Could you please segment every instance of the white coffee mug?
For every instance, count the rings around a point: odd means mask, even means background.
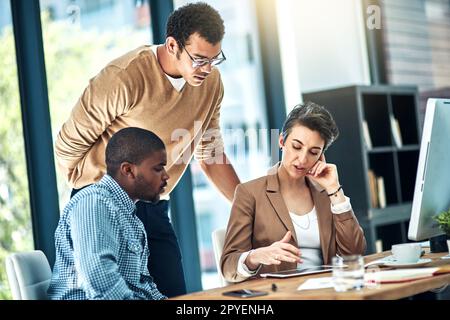
[[[407,243],[403,244],[397,244],[392,246],[391,250],[392,254],[397,262],[402,263],[416,263],[420,258],[422,249],[420,244],[418,243]]]

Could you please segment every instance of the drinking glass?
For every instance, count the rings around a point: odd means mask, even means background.
[[[339,292],[343,292],[362,289],[364,286],[364,261],[362,255],[350,255],[346,256],[337,256],[332,258],[333,272],[333,283],[335,291]]]

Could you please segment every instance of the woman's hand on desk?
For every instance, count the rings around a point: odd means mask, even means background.
[[[250,270],[254,270],[258,268],[260,264],[267,265],[279,265],[283,261],[293,263],[299,263],[303,261],[300,258],[301,254],[300,250],[296,247],[290,244],[289,243],[291,237],[291,233],[289,230],[280,241],[274,242],[271,246],[263,247],[252,250],[245,260],[245,263]]]

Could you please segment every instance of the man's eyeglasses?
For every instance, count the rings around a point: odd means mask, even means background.
[[[209,64],[212,66],[216,66],[220,64],[226,60],[226,58],[222,50],[219,55],[220,56],[221,54],[221,57],[216,57],[211,59],[203,58],[193,58],[189,52],[187,50],[185,46],[184,48],[185,50],[192,62],[192,67],[194,68],[198,68],[206,65]]]

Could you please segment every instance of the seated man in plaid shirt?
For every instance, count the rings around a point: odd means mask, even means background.
[[[50,299],[153,299],[157,300],[166,298],[158,290],[147,268],[149,252],[144,226],[137,216],[135,203],[139,200],[157,202],[166,185],[169,177],[165,169],[167,158],[164,143],[153,133],[144,129],[131,127],[120,130],[111,137],[105,153],[107,172],[100,181],[81,190],[69,201],[62,214],[55,234],[56,248],[56,260],[48,293]]]

